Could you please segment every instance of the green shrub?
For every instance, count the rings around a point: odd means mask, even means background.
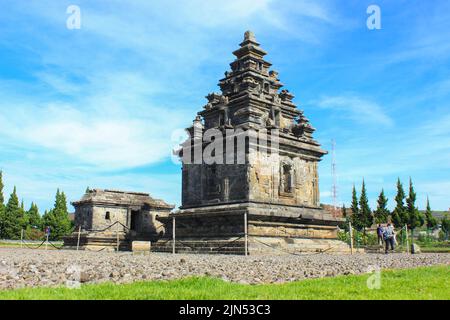
[[[378,240],[376,235],[368,232],[365,234],[361,231],[353,230],[353,240],[354,246],[374,245],[378,244]],[[338,239],[347,243],[350,244],[350,236],[349,232],[342,231],[338,231]]]
[[[46,234],[42,231],[41,230],[29,227],[29,228],[26,229],[24,233],[24,239],[27,240],[40,240],[44,239],[45,235]]]

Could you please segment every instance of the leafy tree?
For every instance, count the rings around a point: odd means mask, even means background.
[[[42,219],[40,215],[39,214],[39,210],[36,204],[34,203],[32,203],[30,208],[27,213],[29,225],[31,227],[41,229],[42,227]]]
[[[433,229],[437,226],[438,222],[436,218],[434,217],[433,217],[430,205],[429,199],[427,196],[427,204],[425,213],[425,217],[428,230],[429,229]]]
[[[23,218],[19,204],[19,201],[17,196],[16,187],[15,186],[12,194],[11,194],[6,206],[3,220],[3,224],[2,237],[8,239],[19,239],[22,227],[22,218]]]
[[[407,219],[405,217],[407,213],[406,214],[406,209],[404,203],[405,198],[405,194],[402,183],[401,184],[400,179],[398,179],[397,184],[397,194],[395,198],[396,206],[392,213],[392,221],[396,228],[397,227],[403,227],[404,224],[407,223]]]
[[[421,219],[421,215],[417,207],[415,206],[416,196],[411,178],[410,177],[409,186],[409,194],[407,200],[406,199],[407,205],[407,218],[408,216],[407,224],[411,231],[413,237],[414,230],[415,228],[420,227],[423,223],[423,219]]]
[[[371,227],[373,223],[373,219],[372,212],[369,205],[368,200],[365,184],[365,182],[363,179],[362,188],[362,189],[359,203],[361,223],[364,234],[366,229]]]
[[[389,218],[390,212],[387,208],[388,199],[386,197],[384,193],[384,190],[382,190],[378,198],[377,203],[377,208],[374,213],[375,222],[378,224],[383,223],[387,223]]]
[[[67,207],[67,202],[65,194],[58,189],[56,195],[54,208],[44,214],[43,219],[43,226],[45,227],[49,226],[51,230],[50,239],[54,240],[61,239],[61,237],[67,235],[70,231],[71,227],[71,223],[69,217]]]

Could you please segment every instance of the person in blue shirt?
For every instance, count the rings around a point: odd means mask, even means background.
[[[383,236],[385,243],[385,253],[387,254],[390,246],[392,253],[394,250],[394,229],[391,223],[390,223],[384,228],[383,229]]]

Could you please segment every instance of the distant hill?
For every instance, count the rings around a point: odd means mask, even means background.
[[[436,219],[441,220],[445,214],[449,214],[450,215],[449,211],[432,211],[432,214]],[[425,210],[420,210],[421,213],[425,213]]]

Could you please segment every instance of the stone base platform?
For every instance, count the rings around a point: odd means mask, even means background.
[[[117,234],[113,232],[103,232],[99,233],[85,232],[81,232],[80,237],[79,250],[96,251],[117,251]],[[64,242],[64,249],[76,249],[78,240],[78,233],[74,232],[69,236],[63,238]],[[130,240],[126,237],[124,233],[119,233],[119,250],[124,251],[131,249],[131,244]]]
[[[173,221],[175,221],[175,248],[177,253],[245,254],[245,235],[247,231],[247,249],[249,255],[278,254],[294,254],[329,253],[350,254],[350,249],[347,244],[337,239],[338,226],[342,219],[333,217],[319,208],[308,208],[246,203],[244,204],[209,206],[198,208],[184,209],[167,217],[158,218],[165,226],[166,232],[163,238],[152,244],[152,251],[159,252],[172,252],[173,248],[172,232],[173,228]],[[247,220],[247,228],[244,227]]]
[[[319,239],[301,239],[277,237],[249,237],[248,242],[248,255],[295,255],[321,253],[336,254],[350,254],[350,250],[347,244],[339,240]],[[227,239],[206,239],[202,240],[184,239],[175,242],[176,247],[175,249],[176,253],[211,254],[222,254],[245,255],[245,240],[233,238]],[[167,240],[165,241],[161,240],[152,245],[152,252],[164,252],[169,253],[173,252],[173,240]]]

